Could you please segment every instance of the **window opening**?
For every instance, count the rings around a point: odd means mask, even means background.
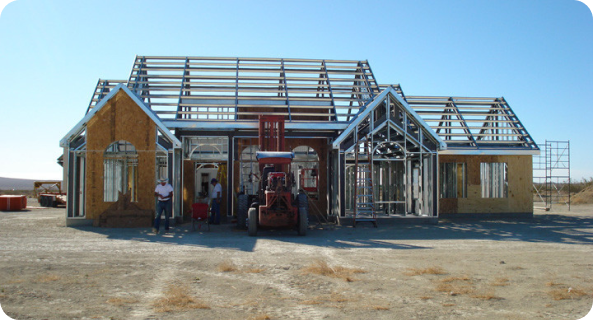
[[[120,140],[113,143],[108,146],[104,154],[104,202],[114,202],[118,200],[119,196],[119,192],[130,194],[130,201],[137,202],[138,161],[136,149],[132,144],[124,140]]]
[[[481,163],[481,178],[482,198],[507,198],[508,194],[508,186],[507,163]]]
[[[186,144],[185,148],[186,152],[185,158],[197,161],[213,161],[211,162],[227,161],[228,157],[228,137],[189,137],[184,139]]]
[[[168,179],[168,157],[166,152],[162,151],[158,151],[156,157],[156,180],[158,181],[161,179]]]
[[[219,171],[220,164],[216,163],[195,163],[195,187],[194,202],[199,203],[208,203],[213,187],[211,183],[211,178],[216,178]]]
[[[466,165],[463,161],[459,163],[455,162],[449,163],[440,163],[441,198],[466,198],[467,196],[466,183],[467,185],[466,174]]]
[[[292,172],[295,179],[293,180],[296,184],[297,188],[293,188],[293,192],[297,193],[301,189],[307,192],[308,195],[313,198],[318,199],[319,195],[319,158],[316,151],[312,148],[308,146],[299,146],[293,149],[294,154],[295,154],[292,165]]]
[[[256,158],[256,153],[260,150],[258,146],[253,145],[247,147],[241,152],[240,159],[240,190],[248,195],[256,195],[259,187],[260,175],[258,162]]]

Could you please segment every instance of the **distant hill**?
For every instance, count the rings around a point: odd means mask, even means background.
[[[39,180],[24,179],[6,178],[0,177],[0,190],[10,190],[14,189],[17,190],[33,190],[34,188],[34,181],[38,181]]]

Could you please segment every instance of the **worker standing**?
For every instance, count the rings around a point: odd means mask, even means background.
[[[211,179],[211,183],[214,187],[211,196],[211,214],[209,222],[211,224],[216,224],[216,225],[220,224],[220,207],[222,199],[222,187],[216,178]]]
[[[165,211],[165,232],[168,232],[169,228],[169,218],[171,214],[171,201],[173,194],[173,187],[169,184],[167,179],[161,179],[159,184],[155,187],[155,195],[158,199],[158,203],[157,208],[155,222],[154,220],[153,232],[157,234],[159,233],[159,229],[162,212]]]

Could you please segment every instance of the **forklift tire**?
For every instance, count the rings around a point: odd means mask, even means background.
[[[306,207],[308,210],[308,199],[307,195],[303,193],[299,193],[297,196],[297,204],[299,208],[304,207]]]
[[[258,221],[257,208],[249,208],[248,215],[249,222],[248,223],[248,235],[251,236],[256,236],[257,234],[257,227]]]
[[[299,214],[298,235],[303,236],[305,236],[308,228],[308,208],[306,207],[300,207],[298,208]]]
[[[248,217],[249,203],[249,196],[245,194],[242,194],[238,196],[238,201],[237,222],[237,228],[239,229],[243,229],[243,230],[247,228],[247,224],[246,221]]]

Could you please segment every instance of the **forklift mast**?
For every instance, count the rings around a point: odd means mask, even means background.
[[[259,120],[259,151],[285,151],[285,142],[284,131],[285,133],[284,123],[285,121],[283,116],[260,115]]]

